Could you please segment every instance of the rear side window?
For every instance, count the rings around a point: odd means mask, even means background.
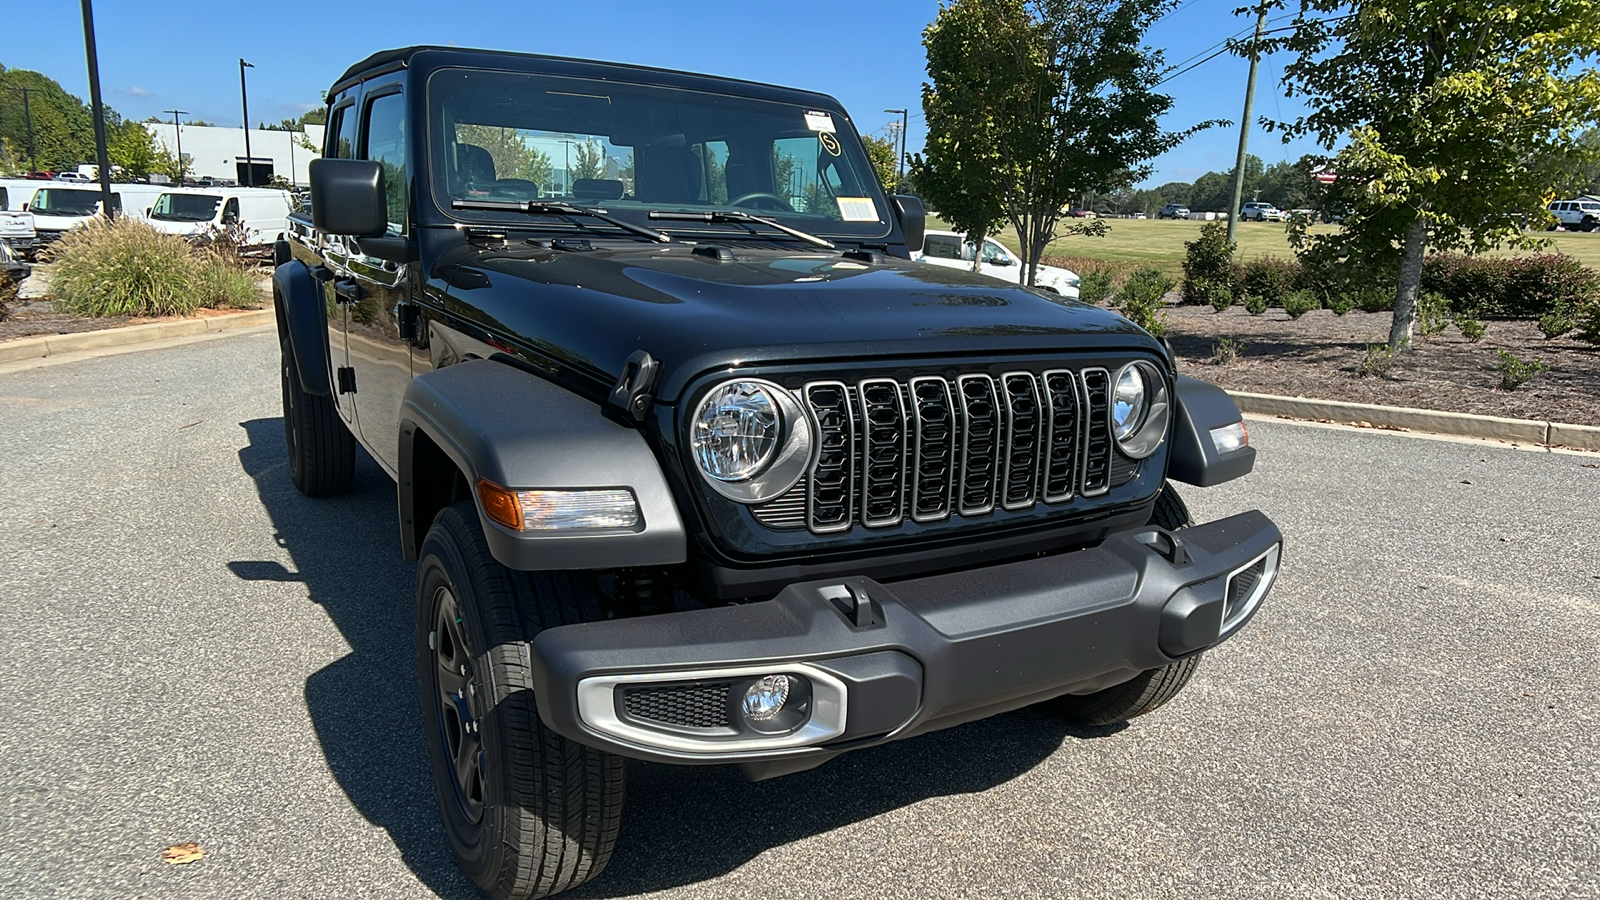
[[[930,235],[925,238],[924,247],[924,254],[928,257],[946,259],[961,259],[961,243],[959,238],[940,235]]]
[[[383,168],[387,198],[389,234],[403,234],[405,230],[408,169],[405,156],[405,107],[403,94],[396,92],[382,95],[371,100],[367,105],[364,139],[364,158],[380,162]]]

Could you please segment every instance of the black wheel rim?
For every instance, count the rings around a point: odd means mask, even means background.
[[[477,695],[473,666],[456,599],[448,585],[435,589],[432,643],[437,721],[443,750],[460,812],[474,825],[481,820],[486,786],[480,720],[474,711]]]

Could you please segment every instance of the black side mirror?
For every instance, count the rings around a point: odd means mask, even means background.
[[[332,235],[360,237],[379,237],[385,234],[387,227],[387,204],[382,164],[376,161],[320,158],[310,162],[310,186],[313,224],[318,231]]]
[[[921,251],[923,247],[926,228],[926,213],[920,198],[909,195],[892,195],[891,199],[904,236],[908,251],[915,253]]]
[[[1012,260],[1006,257],[996,257],[992,259],[985,260],[986,263],[993,265],[1005,267],[1013,265]]]

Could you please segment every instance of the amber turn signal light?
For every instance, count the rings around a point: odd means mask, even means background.
[[[486,516],[493,521],[517,531],[522,531],[523,521],[521,506],[515,493],[486,480],[480,480],[476,486],[481,506]]]

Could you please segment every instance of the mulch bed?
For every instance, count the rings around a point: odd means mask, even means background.
[[[1352,311],[1340,317],[1321,309],[1292,320],[1279,308],[1254,317],[1238,306],[1219,314],[1207,306],[1180,306],[1167,308],[1168,335],[1184,372],[1233,390],[1280,395],[1600,426],[1600,346],[1567,337],[1548,341],[1529,320],[1490,320],[1487,335],[1478,343],[1469,342],[1452,326],[1441,335],[1414,339],[1414,352],[1398,355],[1387,377],[1362,377],[1358,372],[1369,345],[1386,343],[1392,314]],[[1512,392],[1500,388],[1499,350],[1542,361],[1550,368]],[[1212,359],[1220,338],[1233,338],[1241,350],[1234,361],[1219,364]]]
[[[142,317],[112,316],[99,318],[83,317],[57,311],[52,302],[45,300],[15,301],[9,305],[9,315],[0,320],[0,341],[33,336],[68,334],[159,322],[175,321],[185,318],[202,318],[239,312],[230,308],[201,308],[191,316]]]

